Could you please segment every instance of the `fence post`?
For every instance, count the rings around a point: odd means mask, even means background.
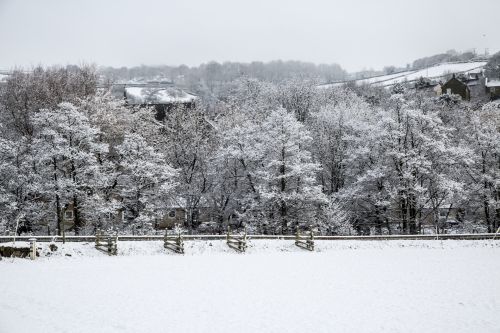
[[[310,230],[310,239],[311,251],[314,251],[314,236],[312,228]]]
[[[95,234],[96,240],[95,238],[96,246],[100,246],[101,245],[100,242],[100,234],[101,230],[99,229],[96,230],[96,236]]]
[[[37,250],[36,243],[36,238],[31,238],[29,239],[30,245],[30,258],[31,260],[35,260],[36,258],[36,248]]]
[[[107,238],[107,242],[108,252],[109,255],[113,255],[113,238],[110,234]]]
[[[178,251],[179,251],[183,253],[184,251],[183,252],[183,247],[181,235],[180,228],[178,230],[178,234],[176,242],[177,243],[177,247]]]
[[[496,237],[499,233],[500,235],[500,226],[495,233],[494,237],[493,238],[494,241]]]

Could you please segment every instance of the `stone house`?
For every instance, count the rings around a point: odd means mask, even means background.
[[[441,86],[441,90],[442,94],[456,94],[461,96],[463,100],[469,101],[470,99],[470,89],[467,84],[457,79],[454,74],[453,77]]]
[[[171,207],[162,218],[155,221],[155,229],[159,230],[166,229],[172,229],[176,225],[185,226],[188,218],[188,213],[187,209],[180,207]],[[192,211],[194,225],[195,227],[201,223],[213,221],[212,209],[208,207],[200,207]]]
[[[486,78],[485,86],[486,90],[486,91],[489,95],[491,100],[494,100],[500,98],[500,79],[490,79]]]
[[[462,219],[462,211],[459,207],[455,207],[451,204],[446,204],[439,206],[436,210],[431,207],[423,207],[421,214],[420,225],[422,229],[436,229],[435,214],[437,214],[438,220],[438,227],[441,229],[445,229],[454,227],[459,225],[459,223]]]
[[[194,107],[198,97],[173,86],[129,86],[124,88],[124,97],[127,105],[133,105],[145,107],[146,106],[151,106],[155,108],[156,112],[156,118],[160,121],[164,119],[169,110],[176,106],[183,106],[188,109]]]

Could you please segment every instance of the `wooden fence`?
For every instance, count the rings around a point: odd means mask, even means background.
[[[96,232],[95,241],[95,247],[99,250],[108,253],[108,255],[117,255],[117,250],[118,234],[117,232],[111,233],[111,232],[107,234],[102,231],[103,230],[98,229]]]
[[[180,254],[184,254],[184,245],[183,238],[181,234],[180,229],[177,234],[178,235],[168,235],[166,230],[165,232],[164,239],[164,248],[168,249],[172,251]]]
[[[312,230],[312,229],[307,233],[302,235],[297,227],[297,230],[295,238],[295,245],[299,247],[310,251],[314,251],[314,234]]]
[[[417,234],[415,235],[382,235],[360,236],[326,236],[318,235],[314,236],[314,240],[343,241],[341,240],[362,241],[397,240],[436,240],[436,234]],[[500,241],[500,231],[498,234],[494,233],[455,234],[439,234],[439,240],[493,240]],[[119,235],[120,241],[160,241],[164,239],[164,235]],[[295,240],[296,235],[249,235],[253,240]],[[183,235],[183,240],[225,240],[228,235]],[[95,242],[97,237],[93,235],[86,235],[82,236],[66,236],[66,242]],[[38,243],[62,242],[62,236],[50,236],[36,235]],[[16,240],[28,242],[33,236],[14,236],[0,236],[0,243],[11,242],[16,238]]]
[[[499,226],[496,232],[495,233],[495,237],[494,235],[493,240],[497,237],[498,234],[499,236],[500,232],[500,228]]]
[[[247,247],[247,236],[246,229],[245,229],[243,234],[239,235],[231,234],[231,230],[229,226],[228,226],[226,238],[227,245],[231,248],[237,251],[241,252],[245,252]]]

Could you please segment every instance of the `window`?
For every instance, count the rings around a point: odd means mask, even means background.
[[[451,92],[451,88],[447,88],[447,94],[450,95],[451,95],[452,91]]]
[[[73,218],[73,211],[65,211],[65,215],[64,216],[66,220],[72,220]]]
[[[199,216],[200,214],[198,209],[196,209],[192,211],[192,219],[193,221],[198,222],[199,218]]]
[[[440,214],[440,217],[446,217],[447,213],[446,210],[441,210],[439,214]]]
[[[170,210],[168,214],[168,217],[171,218],[175,218],[176,216],[176,211],[174,210]]]

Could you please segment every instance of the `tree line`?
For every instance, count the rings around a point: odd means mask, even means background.
[[[75,234],[91,233],[98,227],[116,226],[125,232],[138,231],[147,232],[174,206],[186,210],[185,227],[191,232],[197,231],[199,209],[209,210],[211,218],[221,230],[229,223],[247,227],[250,232],[290,233],[301,227],[312,225],[324,234],[414,234],[422,232],[426,221],[439,230],[442,226],[441,207],[458,208],[458,228],[463,231],[480,230],[492,232],[500,225],[500,107],[495,101],[480,105],[461,101],[458,96],[433,96],[427,92],[398,85],[390,89],[363,87],[343,87],[320,89],[311,80],[291,79],[274,82],[245,77],[237,78],[225,87],[224,98],[201,99],[194,108],[175,107],[159,122],[153,108],[128,106],[105,90],[97,89],[98,75],[93,67],[37,68],[28,74],[17,70],[0,90],[0,213],[2,224],[11,227],[17,218],[33,227],[41,225],[61,231],[64,210],[72,208]],[[113,218],[119,211],[124,220],[116,225]]]

